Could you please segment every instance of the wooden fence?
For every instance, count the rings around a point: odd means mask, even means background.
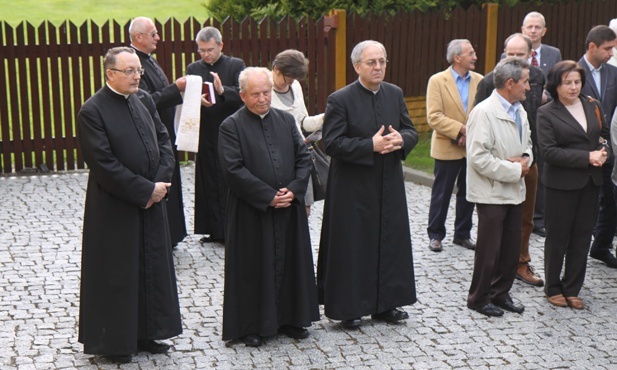
[[[76,128],[76,117],[82,103],[104,84],[102,65],[103,54],[111,47],[129,44],[128,22],[122,25],[114,21],[101,25],[88,21],[79,26],[68,21],[57,27],[47,21],[36,27],[24,22],[13,28],[4,22],[0,23],[0,67],[3,71],[0,76],[0,172],[9,173],[43,165],[52,170],[70,170],[84,168],[85,164],[77,147]],[[333,43],[327,42],[334,30],[325,31],[323,18],[317,21],[302,19],[298,21],[285,18],[278,22],[268,19],[258,22],[250,18],[240,23],[230,19],[222,23],[210,20],[203,23],[190,19],[183,23],[171,19],[163,24],[155,21],[161,37],[155,54],[169,79],[173,81],[184,74],[186,66],[198,58],[194,39],[198,30],[209,25],[219,28],[224,36],[224,52],[242,59],[249,65],[269,66],[271,61],[278,52],[288,48],[295,48],[304,52],[311,61],[308,78],[305,84],[308,108],[313,112],[324,111],[327,95],[334,89],[332,72],[326,64],[332,64]]]
[[[349,61],[350,50],[361,40],[372,39],[382,42],[387,49],[389,62],[385,79],[402,87],[406,96],[416,97],[424,95],[427,82],[431,75],[446,68],[445,51],[448,42],[455,38],[466,38],[472,42],[479,56],[476,70],[484,74],[493,67],[503,48],[503,40],[511,33],[518,32],[525,14],[533,10],[539,11],[546,16],[548,31],[543,42],[561,48],[564,59],[578,60],[584,52],[584,40],[589,29],[598,24],[607,24],[612,17],[617,17],[617,0],[574,0],[568,4],[503,7],[493,12],[473,6],[468,9],[457,8],[452,13],[426,12],[399,13],[394,15],[365,15],[349,14],[338,20],[336,15],[315,21],[307,18],[296,21],[286,17],[279,21],[266,18],[259,22],[249,19],[239,22],[233,20],[200,22],[192,18],[182,23],[172,18],[164,23],[155,22],[161,38],[155,54],[170,81],[182,76],[187,65],[198,58],[194,38],[199,28],[211,24],[223,32],[225,53],[243,59],[247,65],[269,66],[275,54],[287,48],[295,48],[304,52],[310,60],[309,77],[304,85],[309,113],[323,112],[328,94],[357,77]],[[0,22],[0,165],[0,173],[10,173],[43,166],[53,170],[68,170],[85,167],[77,147],[75,120],[81,104],[103,84],[102,55],[111,47],[128,44],[128,23],[109,22],[99,25],[89,21],[77,26],[67,21],[58,27],[46,22],[36,27],[25,22],[13,27],[5,22]]]

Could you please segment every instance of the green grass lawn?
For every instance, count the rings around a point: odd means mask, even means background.
[[[405,161],[405,166],[412,168],[432,174],[433,174],[434,163],[434,159],[430,155],[430,148],[431,132],[426,132],[424,133],[419,133],[419,141],[416,146],[408,156]]]
[[[32,24],[38,26],[43,20],[48,20],[57,25],[66,20],[70,20],[79,25],[89,18],[99,23],[112,19],[122,22],[138,16],[146,16],[163,22],[172,16],[182,22],[192,16],[198,19],[207,19],[207,13],[203,5],[207,0],[146,1],[122,0],[29,0],[0,0],[0,21],[5,21],[13,26],[25,20]]]

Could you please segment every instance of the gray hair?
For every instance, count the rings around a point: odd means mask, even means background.
[[[532,52],[531,51],[533,47],[532,41],[529,37],[524,35],[521,33],[514,33],[507,38],[504,43],[504,50],[506,49],[509,42],[513,39],[518,37],[523,38],[526,43],[528,46],[528,52]]]
[[[449,64],[453,64],[455,55],[459,55],[462,53],[462,49],[464,44],[471,44],[470,40],[464,39],[455,39],[451,41],[450,42],[447,47],[447,53],[446,57]]]
[[[267,76],[269,82],[272,86],[273,84],[271,71],[266,68],[262,67],[246,67],[240,74],[238,79],[241,92],[246,90],[248,86],[248,80],[251,75],[261,73]]]
[[[617,18],[613,19],[612,19],[609,24],[609,28],[610,28],[615,32],[617,33]]]
[[[543,27],[546,27],[546,23],[545,18],[542,14],[536,11],[531,11],[533,12],[528,13],[523,20],[522,26],[524,27],[529,18],[540,18],[542,22]]]
[[[121,53],[125,52],[131,54],[135,54],[135,50],[130,47],[120,46],[122,47],[116,47],[109,49],[104,57],[103,66],[105,71],[112,68],[116,67],[116,56]],[[107,79],[107,75],[105,72],[105,79]]]
[[[379,42],[372,40],[366,40],[357,44],[353,49],[351,53],[351,61],[353,65],[358,64],[361,60],[363,51],[370,45],[374,45],[379,46],[382,50],[385,58],[387,59],[387,54],[384,45]]]
[[[216,43],[216,44],[220,45],[222,42],[222,36],[219,30],[213,27],[206,27],[202,29],[197,33],[195,41],[198,42],[208,42],[213,39]]]
[[[129,26],[129,33],[130,41],[132,42],[134,37],[137,33],[141,33],[145,31],[146,26],[150,24],[154,24],[154,23],[151,18],[143,17],[136,17],[136,18],[132,20]]]
[[[494,85],[496,89],[500,89],[504,88],[507,81],[511,78],[514,82],[518,82],[522,78],[523,70],[525,69],[529,69],[529,63],[525,60],[521,58],[517,57],[508,57],[500,61],[494,69],[493,74]]]

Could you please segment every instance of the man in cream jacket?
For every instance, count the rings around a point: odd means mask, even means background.
[[[529,63],[515,56],[501,60],[494,70],[495,89],[491,96],[475,107],[468,120],[467,135],[467,200],[476,204],[478,219],[478,228],[473,275],[467,302],[468,308],[488,316],[501,316],[506,311],[521,313],[525,310],[522,305],[514,303],[509,293],[515,278],[520,250],[522,203],[525,199],[525,188],[524,177],[529,173],[529,165],[532,160],[532,145],[527,114],[519,102],[525,100],[525,94],[529,89]]]

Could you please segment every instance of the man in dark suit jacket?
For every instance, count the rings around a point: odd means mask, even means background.
[[[182,103],[182,97],[180,92],[184,91],[186,83],[185,77],[178,78],[174,83],[170,84],[162,69],[157,62],[151,55],[156,49],[160,37],[152,20],[145,17],[138,17],[133,20],[128,28],[131,40],[131,46],[136,52],[145,71],[140,81],[139,87],[149,93],[155,102],[160,119],[167,129],[169,134],[176,162],[171,183],[172,187],[168,190],[167,211],[171,240],[173,247],[182,241],[187,234],[185,223],[180,170],[177,152],[175,144],[175,131],[174,126],[175,106]]]
[[[591,29],[586,40],[586,54],[578,61],[586,75],[586,82],[582,89],[582,94],[601,101],[606,123],[611,121],[617,102],[617,68],[606,63],[613,56],[613,48],[617,35],[608,26],[602,25]],[[614,197],[614,186],[611,180],[611,174],[615,157],[611,156],[602,168],[604,177],[603,186],[600,195],[600,209],[594,231],[594,239],[590,252],[591,257],[602,261],[612,268],[617,268],[617,259],[610,252],[617,223],[617,210]],[[610,142],[610,124],[608,130],[602,131],[602,137]]]
[[[548,45],[542,43],[542,38],[547,32],[546,24],[544,16],[538,12],[530,12],[525,16],[521,29],[522,34],[529,37],[532,41],[532,51],[528,61],[531,65],[541,68],[545,75],[548,75],[548,71],[558,62],[562,60],[561,52],[558,48]]]

